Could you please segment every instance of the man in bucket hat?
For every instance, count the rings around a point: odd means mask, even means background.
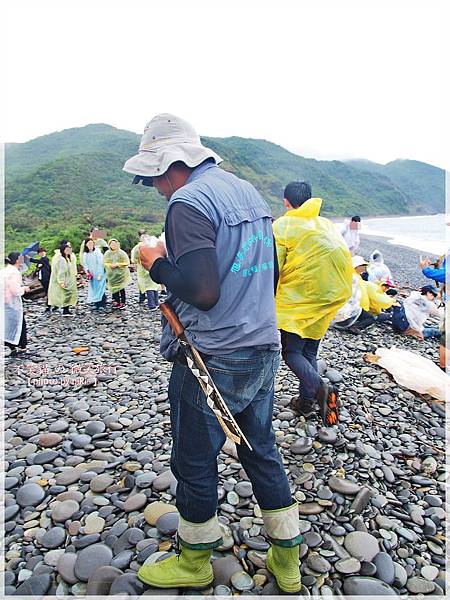
[[[276,324],[274,297],[270,292],[278,277],[270,209],[252,185],[219,168],[220,156],[203,145],[190,123],[170,114],[155,116],[146,126],[138,154],[127,161],[123,169],[135,175],[134,182],[154,187],[169,200],[165,228],[167,256],[163,244],[141,248],[141,262],[148,269],[153,280],[166,286],[170,293],[169,301],[185,328],[185,336],[199,351],[225,401],[253,450],[242,444],[237,446],[238,457],[250,480],[263,516],[265,529],[272,544],[267,556],[267,565],[283,591],[294,593],[300,591],[299,552],[300,537],[298,507],[292,498],[286,474],[276,447],[272,423],[275,374],[279,364],[279,340]],[[162,331],[161,354],[173,363],[169,387],[173,444],[170,466],[178,482],[176,504],[180,514],[178,533],[180,554],[140,569],[138,575],[141,580],[154,587],[208,587],[214,580],[210,561],[212,550],[222,544],[221,528],[217,516],[218,455],[225,441],[225,435],[179,349],[177,339],[166,322]]]

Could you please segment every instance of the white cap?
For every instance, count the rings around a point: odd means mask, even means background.
[[[363,257],[359,255],[356,255],[352,257],[352,264],[353,268],[356,268],[360,266],[367,265],[368,263]]]

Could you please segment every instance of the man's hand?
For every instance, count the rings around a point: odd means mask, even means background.
[[[166,252],[164,243],[162,241],[158,241],[155,247],[152,247],[144,244],[140,244],[139,249],[141,263],[144,268],[149,271],[157,259],[166,256]]]
[[[431,264],[431,260],[427,257],[423,258],[422,257],[419,261],[419,263],[421,267],[421,269],[423,269],[427,267]]]

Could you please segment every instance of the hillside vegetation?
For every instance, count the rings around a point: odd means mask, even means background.
[[[139,135],[104,124],[94,124],[79,128],[74,128],[40,137],[22,144],[6,144],[5,252],[21,248],[32,240],[39,240],[51,252],[63,237],[69,237],[76,248],[93,224],[106,229],[109,235],[120,239],[124,248],[128,251],[136,241],[137,229],[144,227],[151,233],[160,233],[163,225],[166,201],[151,188],[130,185],[132,177],[122,171],[123,162],[138,150]],[[274,216],[279,216],[283,209],[281,200],[284,187],[289,181],[305,179],[312,184],[314,195],[324,199],[322,214],[326,216],[365,215],[424,214],[444,211],[444,171],[430,165],[410,160],[398,160],[384,166],[366,161],[321,161],[298,156],[269,141],[232,137],[228,138],[203,138],[203,142],[217,152],[224,160],[222,167],[252,182],[272,207]]]

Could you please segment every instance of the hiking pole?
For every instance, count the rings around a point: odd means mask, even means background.
[[[200,386],[206,397],[207,404],[211,409],[218,420],[226,436],[238,445],[243,441],[251,451],[252,448],[239,426],[232,415],[215,384],[200,354],[196,348],[189,343],[184,332],[184,328],[177,316],[168,302],[164,302],[159,305],[160,310],[168,322],[173,331],[179,340],[189,368],[198,381]]]

